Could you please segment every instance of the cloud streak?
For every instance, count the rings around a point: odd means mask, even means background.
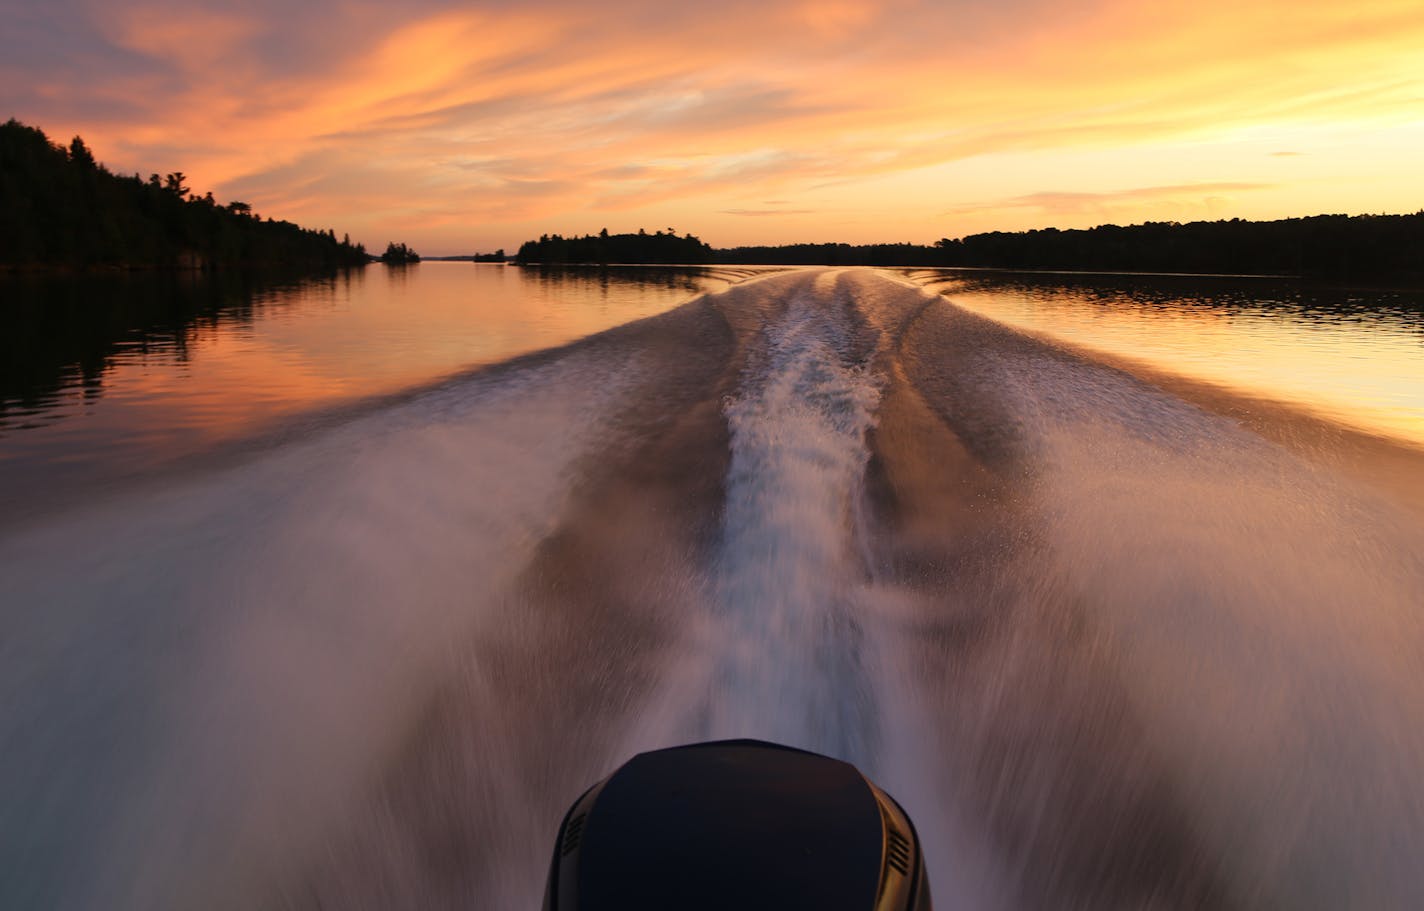
[[[815,210],[797,209],[731,209],[722,210],[722,214],[749,217],[783,216],[794,215],[806,215],[815,214]]]
[[[1209,196],[1256,217],[1314,212],[1351,180],[1362,209],[1380,210],[1378,178],[1392,175],[1395,199],[1424,189],[1401,151],[1424,119],[1424,84],[1414,51],[1424,44],[1424,16],[1415,2],[1295,3],[1213,0],[1167,9],[1114,0],[1095,0],[1069,8],[1049,0],[1005,2],[734,0],[717,7],[632,0],[408,4],[399,19],[365,0],[314,0],[298,7],[261,0],[236,11],[217,2],[102,4],[94,0],[0,0],[8,25],[0,44],[0,114],[32,121],[62,138],[79,131],[118,170],[184,169],[199,187],[253,202],[261,211],[350,232],[375,246],[398,224],[412,242],[438,253],[511,246],[536,226],[567,232],[677,221],[724,243],[805,239],[871,240],[884,226],[910,224],[925,239],[966,227],[1018,228],[1048,217],[1070,222],[1123,211],[1164,218]],[[1297,152],[1290,183],[1263,169],[1282,148]],[[829,209],[847,213],[848,224],[815,226],[803,216]],[[1116,191],[1127,155],[1143,190]],[[846,232],[835,238],[792,235],[809,227]],[[1368,147],[1375,159],[1366,174],[1351,160]],[[1040,194],[1046,179],[1068,190]]]
[[[1227,195],[1272,189],[1273,184],[1244,182],[1216,182],[1133,188],[1101,192],[1063,191],[1043,191],[981,203],[967,205],[946,211],[944,215],[959,215],[978,212],[1017,209],[1030,209],[1050,215],[1106,214],[1148,205],[1169,204],[1177,207],[1197,201],[1205,205],[1211,200],[1221,200]]]

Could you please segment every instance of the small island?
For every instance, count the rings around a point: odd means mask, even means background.
[[[714,252],[710,246],[691,234],[679,236],[674,229],[658,230],[651,234],[642,228],[636,233],[610,234],[605,227],[599,234],[568,237],[547,234],[521,244],[514,261],[520,264],[589,264],[600,265],[623,264],[704,264],[712,262]]]
[[[420,262],[421,258],[419,254],[404,243],[391,242],[384,253],[380,256],[380,261],[388,265],[406,265]]]

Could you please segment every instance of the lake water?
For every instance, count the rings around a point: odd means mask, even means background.
[[[1335,288],[1267,278],[1161,276],[1044,275],[925,271],[912,274],[959,304],[1011,324],[1261,396],[1286,401],[1345,424],[1424,444],[1424,291]]]
[[[0,278],[4,368],[0,375],[0,498],[12,515],[95,492],[116,481],[150,475],[173,463],[277,431],[340,407],[417,388],[472,368],[554,345],[671,308],[699,291],[718,289],[753,270],[614,269],[603,272],[533,272],[493,265],[427,263],[418,268],[370,268],[321,279],[288,282],[139,274],[129,276]]]
[[[5,280],[0,444],[0,906],[62,908],[537,908],[553,832],[569,800],[638,750],[716,737],[763,737],[852,760],[903,803],[919,827],[938,903],[967,909],[1424,907],[1424,613],[1424,321],[1419,294],[1315,288],[1258,279],[1023,275],[935,270],[693,268],[541,271],[490,265],[429,263],[285,285],[148,276]]]
[[[2,280],[5,367],[0,376],[0,502],[28,512],[121,479],[161,471],[170,463],[315,419],[334,409],[418,388],[462,372],[668,310],[691,297],[773,269],[767,267],[542,271],[463,263],[427,263],[408,269],[373,268],[319,280],[259,285],[151,276]],[[996,320],[1310,410],[1340,423],[1424,445],[1424,292],[1327,288],[1270,279],[991,273],[962,270],[899,270],[927,287]]]

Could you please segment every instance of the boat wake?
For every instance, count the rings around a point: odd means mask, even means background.
[[[750,735],[851,759],[902,800],[921,829],[936,897],[951,908],[1409,907],[1424,904],[1424,783],[1423,515],[1394,499],[1389,481],[1339,472],[1325,453],[1265,438],[1226,413],[1083,354],[978,317],[896,275],[865,270],[802,270],[755,277],[668,313],[474,374],[248,459],[5,532],[0,719],[0,905],[20,907],[536,907],[552,835],[569,800],[636,751],[692,740]]]

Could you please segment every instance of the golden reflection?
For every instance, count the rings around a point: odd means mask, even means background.
[[[1378,312],[1352,316],[1349,311],[1305,313],[1277,305],[1215,307],[1186,297],[1176,302],[1160,299],[1145,305],[1127,293],[1090,292],[1070,287],[1007,287],[946,292],[952,301],[998,320],[1177,373],[1300,406],[1345,424],[1424,445],[1424,330],[1417,321]],[[1356,320],[1369,327],[1360,332]]]
[[[576,273],[551,281],[514,267],[460,263],[424,263],[407,268],[371,267],[382,272],[354,282],[308,284],[264,295],[262,318],[236,325],[196,324],[178,347],[171,344],[126,351],[115,358],[104,378],[106,412],[115,419],[151,425],[147,433],[184,438],[185,445],[239,437],[285,416],[426,384],[438,377],[564,342],[667,309],[690,297],[699,280],[690,276],[678,281],[651,275],[639,280],[609,280],[595,271]]]

